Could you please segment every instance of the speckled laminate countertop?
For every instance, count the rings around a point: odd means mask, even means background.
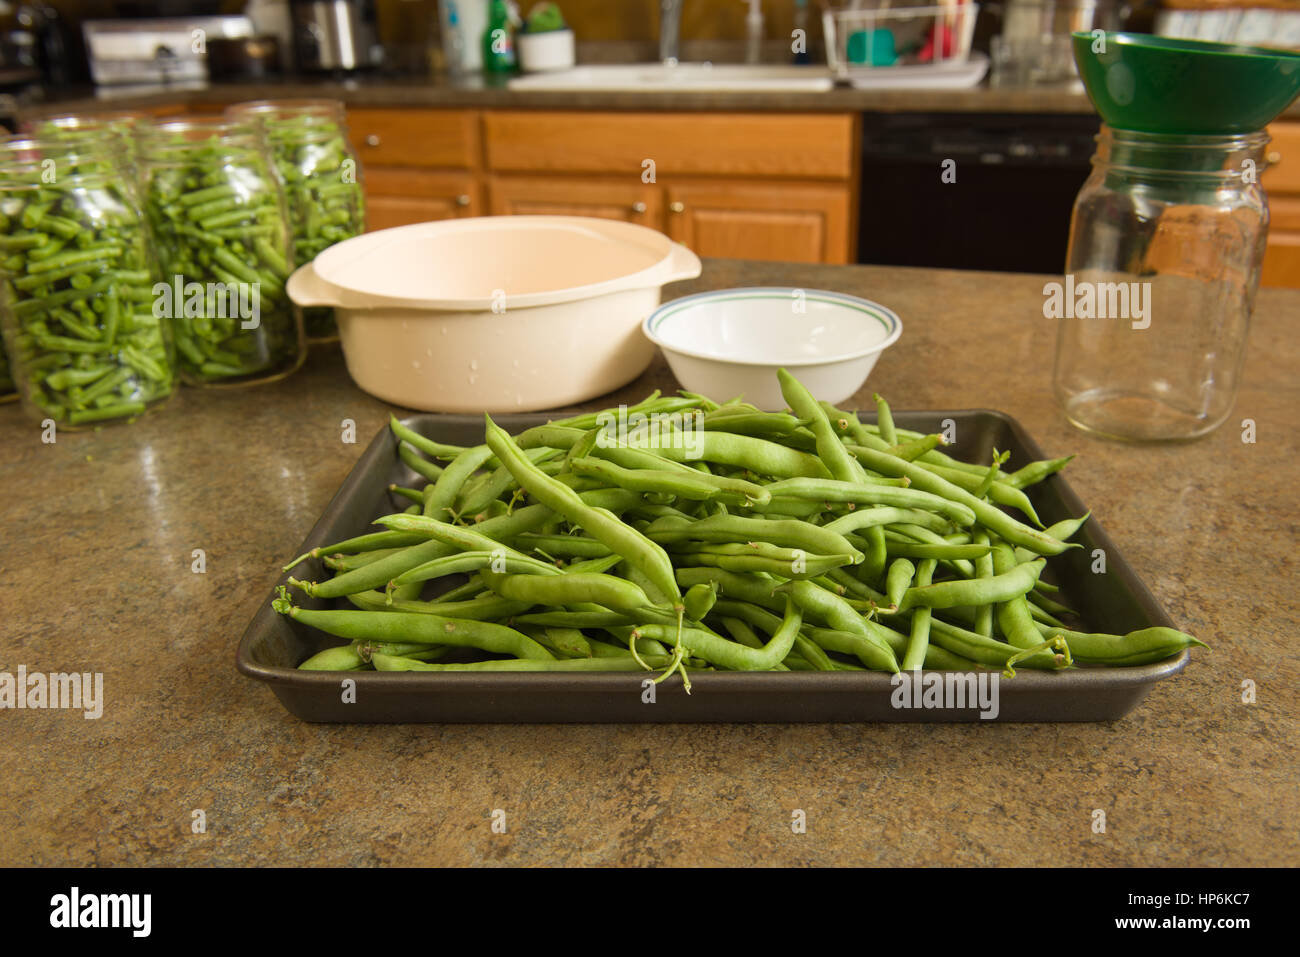
[[[869,383],[901,408],[994,407],[1016,416],[1049,453],[1079,452],[1069,479],[1177,623],[1212,644],[1122,721],[1096,725],[314,726],[290,718],[267,689],[235,673],[236,640],[277,575],[390,410],[351,385],[335,348],[313,353],[304,369],[283,384],[229,393],[186,391],[140,422],[40,443],[39,428],[12,405],[0,409],[0,671],[104,671],[106,704],[98,721],[63,711],[0,711],[0,861],[9,864],[767,864],[1293,865],[1300,861],[1296,823],[1298,766],[1296,540],[1300,503],[1296,485],[1300,292],[1260,293],[1241,394],[1230,425],[1197,444],[1131,448],[1072,432],[1050,402],[1053,324],[1041,318],[1042,278],[961,272],[708,261],[702,279],[667,291],[670,296],[705,288],[772,283],[836,289],[878,298],[902,314],[906,332],[878,365]],[[675,385],[661,360],[640,379],[592,408]],[[358,444],[339,442],[341,419],[356,420]],[[1254,418],[1259,441],[1244,445],[1237,421]],[[206,550],[206,574],[191,573],[192,549]],[[792,809],[806,811],[807,833],[791,832]],[[491,810],[506,811],[507,833],[492,833]],[[1106,833],[1092,832],[1093,809],[1106,810]],[[1257,703],[1242,704],[1244,679],[1255,682]],[[205,812],[206,833],[191,833],[194,810]]]

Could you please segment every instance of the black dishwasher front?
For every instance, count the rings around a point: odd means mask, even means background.
[[[861,263],[1019,272],[1060,273],[1064,267],[1070,215],[1075,196],[1088,175],[1100,120],[1091,114],[866,114],[863,123],[858,258]]]

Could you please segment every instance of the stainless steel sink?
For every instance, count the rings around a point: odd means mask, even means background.
[[[834,80],[828,69],[818,67],[738,64],[715,64],[705,63],[665,63],[588,65],[567,70],[529,75],[511,79],[508,85],[510,89],[560,91],[615,91],[672,90],[726,92],[741,91],[768,91],[818,92],[832,89]]]

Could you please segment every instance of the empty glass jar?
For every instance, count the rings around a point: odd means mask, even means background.
[[[1109,437],[1136,440],[1184,440],[1207,434],[1226,421],[1235,399],[1267,235],[1268,210],[1258,179],[1267,138],[1264,132],[1227,136],[1156,135],[1101,127],[1091,175],[1075,201],[1064,281],[1047,288],[1045,314],[1060,324],[1053,386],[1068,419],[1081,429]]]

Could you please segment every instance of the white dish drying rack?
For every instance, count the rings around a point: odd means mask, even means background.
[[[922,67],[934,67],[938,72],[950,73],[969,58],[979,4],[966,0],[941,0],[929,5],[898,5],[892,0],[860,0],[849,6],[826,10],[822,15],[828,63],[837,78],[853,81],[870,75],[882,79],[882,74],[900,68],[909,68],[908,73],[918,72]]]

